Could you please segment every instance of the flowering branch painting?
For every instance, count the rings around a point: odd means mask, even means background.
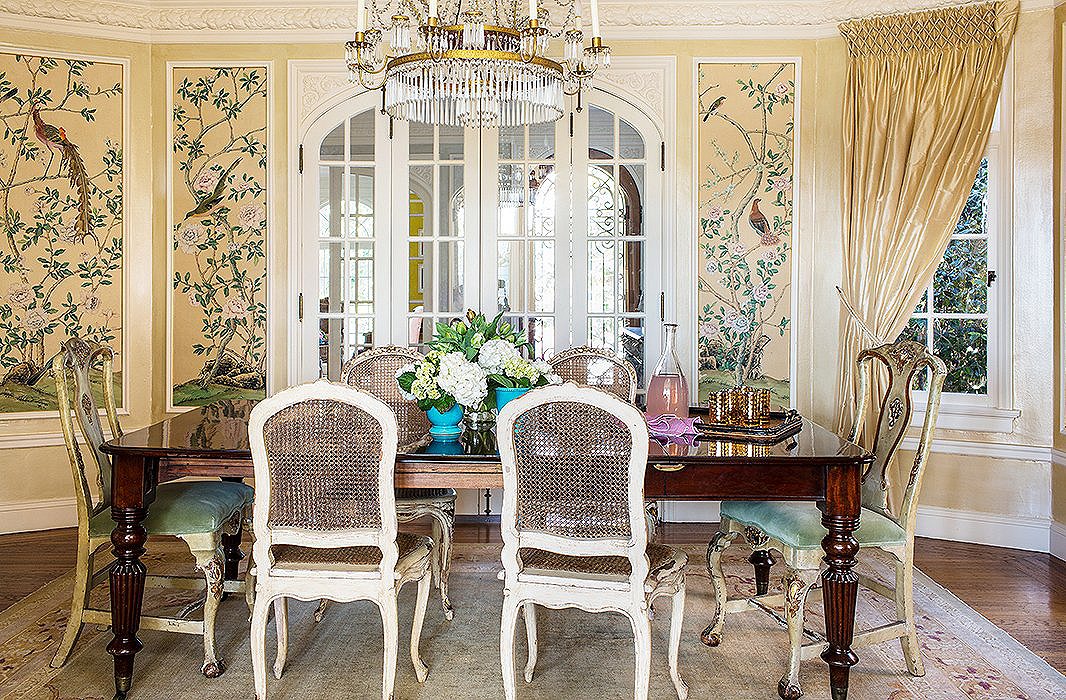
[[[790,401],[794,130],[796,65],[792,63],[701,63],[698,68],[698,229],[699,250],[698,315],[699,395],[702,402],[711,391],[738,385],[770,387],[777,403],[787,406]]]
[[[122,63],[0,51],[0,287],[0,415],[57,410],[55,386],[46,370],[65,339],[74,336],[109,345],[122,353],[123,175],[124,67]],[[116,397],[122,398],[121,371],[116,370]]]
[[[172,69],[172,159],[171,174],[172,267],[171,404],[176,407],[202,405],[222,399],[264,398],[266,383],[266,278],[265,247],[267,220],[267,67],[176,67]]]

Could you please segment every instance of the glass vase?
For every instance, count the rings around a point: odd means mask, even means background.
[[[650,420],[664,415],[672,415],[681,418],[689,418],[689,392],[687,382],[676,353],[676,338],[677,324],[668,323],[664,324],[665,342],[663,353],[656,366],[648,386],[646,415]]]

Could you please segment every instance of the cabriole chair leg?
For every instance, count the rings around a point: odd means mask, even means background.
[[[688,694],[688,687],[680,675],[678,663],[679,650],[683,625],[686,591],[683,579],[676,593],[672,596],[671,607],[671,624],[669,646],[669,663],[671,678],[678,696],[679,700],[687,700]]]
[[[288,599],[284,597],[280,597],[273,602],[274,609],[275,623],[277,634],[277,653],[273,669],[274,675],[276,679],[281,679],[287,660],[288,638]]]
[[[803,695],[800,679],[800,669],[802,649],[804,638],[804,609],[807,596],[811,588],[818,581],[818,571],[799,571],[789,568],[783,578],[785,600],[784,604],[790,644],[790,655],[788,671],[779,683],[779,696],[786,700],[796,700]]]
[[[82,620],[85,609],[89,606],[90,587],[89,583],[93,575],[94,557],[89,550],[88,542],[79,543],[71,608],[63,638],[50,664],[52,668],[60,668],[65,664],[79,638],[84,625]]]
[[[718,531],[710,540],[707,551],[707,567],[711,580],[717,606],[714,618],[701,634],[701,641],[708,646],[715,647],[721,644],[725,617],[725,610],[728,594],[726,583],[721,564],[721,556],[725,550],[740,533]]]
[[[538,656],[537,626],[536,615],[536,607],[534,603],[527,602],[523,606],[524,620],[527,638],[527,662],[524,671],[524,678],[527,683],[531,683],[533,679]]]
[[[896,564],[896,585],[895,590],[897,618],[906,622],[906,635],[900,638],[902,650],[909,673],[914,676],[925,676],[924,664],[920,652],[920,645],[917,637],[913,593],[913,562],[908,562]]]
[[[212,550],[192,550],[198,566],[205,578],[206,586],[206,596],[204,604],[203,623],[204,660],[201,671],[205,677],[216,678],[222,675],[226,669],[224,661],[218,657],[215,646],[215,623],[218,607],[223,597],[224,567],[224,556],[219,546]]]

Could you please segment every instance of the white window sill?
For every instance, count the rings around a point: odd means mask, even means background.
[[[969,403],[953,403],[945,401],[941,403],[936,426],[937,430],[954,430],[970,432],[997,433],[1013,433],[1014,422],[1020,415],[1020,411],[1015,409],[1005,409]],[[925,419],[925,405],[916,405],[912,418],[911,427],[920,429]]]

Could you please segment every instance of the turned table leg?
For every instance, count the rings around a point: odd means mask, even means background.
[[[142,649],[142,644],[136,635],[140,620],[147,567],[139,559],[145,552],[144,545],[148,537],[142,523],[147,514],[146,508],[123,508],[113,507],[112,516],[116,524],[111,536],[114,556],[117,560],[109,575],[113,640],[107,645],[107,651],[114,657],[115,700],[124,700],[132,684],[135,655]]]
[[[230,581],[239,580],[239,565],[245,556],[240,548],[243,532],[243,521],[232,535],[223,532],[221,539],[224,555],[224,579]],[[222,481],[227,481],[239,483],[243,482],[242,478],[222,477]]]
[[[822,543],[825,553],[824,562],[828,565],[821,574],[828,646],[820,656],[829,666],[832,700],[846,700],[850,668],[857,663],[857,656],[851,647],[853,641],[858,579],[853,569],[859,546],[852,533],[858,528],[861,509],[861,464],[831,467],[827,475],[827,500],[820,505],[822,512],[822,522],[828,532]]]

